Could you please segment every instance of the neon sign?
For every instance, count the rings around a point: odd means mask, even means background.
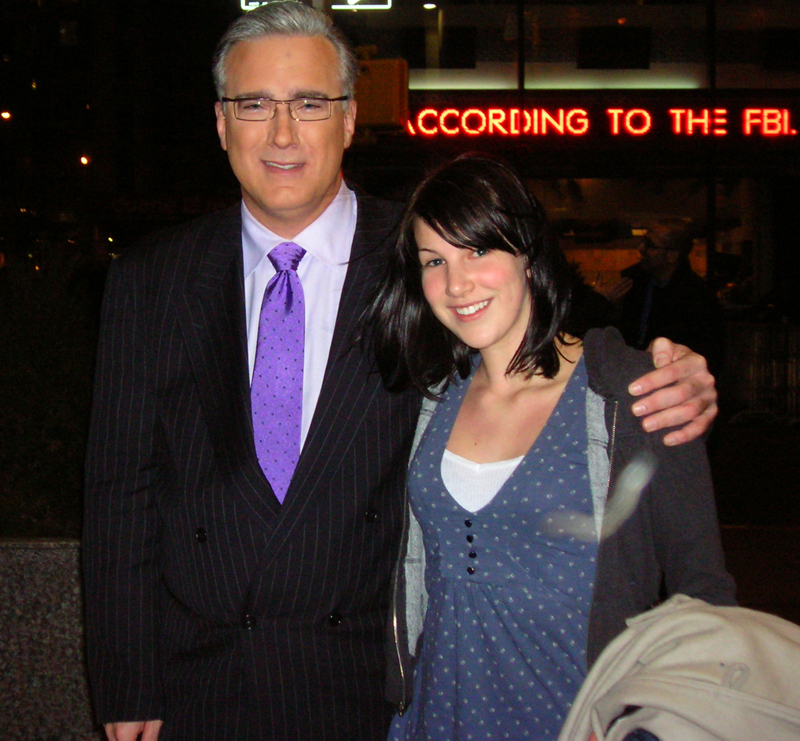
[[[744,134],[749,136],[754,133],[760,133],[765,136],[796,135],[797,131],[791,128],[789,111],[785,109],[769,109],[748,108],[743,111],[743,118]]]
[[[407,134],[429,138],[466,136],[521,137],[582,137],[594,131],[613,137],[645,137],[657,130],[668,131],[675,137],[723,137],[734,134],[750,137],[793,137],[798,133],[792,124],[791,111],[785,108],[750,107],[737,111],[722,107],[696,109],[672,107],[665,110],[653,107],[609,108],[592,114],[583,107],[524,108],[471,106],[462,108],[452,107],[426,107],[416,113],[407,123]]]
[[[643,135],[649,132],[652,128],[652,115],[645,109],[636,108],[628,110],[618,109],[606,109],[609,116],[610,130],[613,135],[619,135],[623,130],[628,134],[635,136]]]
[[[516,136],[523,134],[546,134],[550,132],[564,134],[580,135],[586,132],[589,126],[588,114],[585,110],[578,108],[566,110],[561,108],[551,112],[544,109],[534,108],[529,110],[494,108],[483,109],[477,108],[468,108],[462,111],[454,108],[449,108],[439,111],[433,108],[426,108],[419,113],[416,118],[418,132],[423,135],[434,136],[440,133],[449,136],[464,134],[468,136],[489,135]],[[409,132],[415,134],[413,125],[409,122]]]

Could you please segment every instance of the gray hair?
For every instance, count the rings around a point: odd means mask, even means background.
[[[244,14],[231,24],[217,45],[213,61],[213,76],[218,98],[222,98],[225,94],[227,62],[233,48],[238,42],[255,40],[272,36],[300,36],[325,38],[334,46],[339,64],[339,77],[343,95],[353,97],[358,71],[358,63],[354,52],[342,33],[333,24],[328,16],[298,0],[274,0]]]

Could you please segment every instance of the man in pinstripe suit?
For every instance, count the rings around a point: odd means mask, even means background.
[[[299,2],[275,2],[238,19],[221,40],[215,65],[217,130],[242,189],[242,204],[145,241],[112,266],[107,284],[87,468],[84,558],[89,666],[97,713],[111,741],[220,740],[376,741],[384,737],[392,710],[382,699],[384,622],[403,509],[404,471],[419,404],[416,395],[388,395],[354,340],[365,301],[380,272],[382,254],[398,216],[396,207],[347,188],[340,175],[341,156],[353,136],[356,108],[351,98],[357,70],[354,57],[324,16]],[[258,463],[253,440],[249,392],[260,298],[272,270],[266,252],[289,239],[308,251],[297,270],[307,299],[301,455],[283,504],[278,502]],[[693,356],[642,381],[643,392],[693,372],[693,378],[661,394],[647,411],[695,398],[650,420],[663,426],[696,414],[714,394],[699,358]],[[706,428],[713,416],[713,404],[702,414],[676,441]],[[298,99],[330,116],[310,119]]]

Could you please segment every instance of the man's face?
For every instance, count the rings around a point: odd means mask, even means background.
[[[651,274],[658,274],[666,267],[667,259],[667,250],[662,248],[656,243],[648,237],[644,237],[640,244],[640,254],[641,256],[639,264],[642,269]]]
[[[659,224],[655,224],[648,230],[648,234],[642,240],[640,246],[641,259],[639,265],[643,270],[657,278],[668,278],[672,271],[679,257],[679,252],[672,247],[669,231]]]
[[[343,151],[351,144],[355,123],[355,103],[351,100],[345,114],[342,102],[333,103],[331,117],[327,120],[298,122],[291,118],[287,106],[279,104],[274,118],[268,121],[243,121],[235,118],[232,104],[216,104],[217,128],[222,148],[227,151],[232,168],[240,183],[245,204],[256,219],[281,237],[291,239],[317,218],[328,206],[338,191]],[[339,97],[342,93],[338,75],[338,59],[333,45],[322,37],[293,37],[273,36],[251,41],[238,42],[233,48],[227,62],[225,97],[265,97],[282,101],[302,97]]]

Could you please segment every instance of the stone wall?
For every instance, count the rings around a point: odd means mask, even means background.
[[[79,542],[75,540],[16,540],[0,539],[0,713],[3,741],[98,741],[102,736],[93,721],[88,689],[83,648],[83,617],[79,564]]]

